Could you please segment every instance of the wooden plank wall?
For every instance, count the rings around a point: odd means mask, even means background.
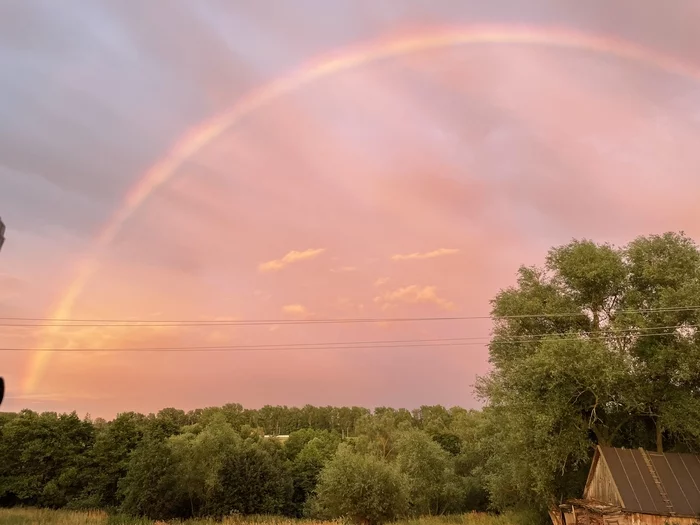
[[[700,525],[700,517],[693,518],[691,517],[674,517],[657,515],[641,514],[632,513],[628,515],[627,525],[632,525]]]
[[[604,516],[581,508],[577,508],[575,513],[565,513],[566,525],[571,522],[577,525],[700,525],[700,517],[695,518],[689,517],[675,517],[633,513],[627,513],[623,512]]]
[[[614,505],[622,506],[622,502],[620,501],[609,469],[603,457],[600,457],[596,464],[594,472],[592,474],[591,481],[586,492],[584,499],[597,501]]]

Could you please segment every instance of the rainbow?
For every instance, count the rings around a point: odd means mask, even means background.
[[[92,248],[77,270],[77,275],[53,310],[52,319],[69,319],[75,302],[99,266],[100,255],[112,242],[123,226],[150,196],[173,177],[184,162],[242,119],[270,102],[320,79],[381,60],[461,45],[488,44],[506,44],[550,47],[586,51],[607,55],[651,66],[672,74],[700,80],[700,70],[673,57],[617,38],[590,35],[566,28],[532,28],[520,26],[472,26],[464,28],[446,28],[427,30],[413,34],[383,39],[346,48],[332,54],[319,57],[291,72],[247,94],[229,109],[191,129],[171,148],[167,154],[147,171],[127,193],[122,203],[97,235]],[[33,392],[50,359],[50,352],[36,351],[32,357],[22,387],[27,394]],[[42,334],[40,348],[53,348],[52,341],[56,328],[49,328]]]

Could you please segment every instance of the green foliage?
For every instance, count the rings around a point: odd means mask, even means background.
[[[52,507],[62,507],[78,496],[83,480],[80,474],[85,465],[86,454],[92,447],[94,440],[94,430],[90,422],[80,420],[75,413],[60,415],[53,413],[46,413],[39,415],[30,411],[23,411],[16,417],[12,418],[2,426],[0,444],[0,503],[9,504],[37,504]]]
[[[166,440],[160,435],[153,436],[149,435],[138,445],[131,455],[126,476],[119,483],[119,492],[123,498],[122,509],[125,513],[157,519],[169,519],[185,515],[187,511],[187,501],[179,486],[177,474],[177,466],[174,459],[174,455]]]
[[[305,440],[312,435],[306,431],[303,448],[299,452],[294,454],[290,448],[290,441],[294,447],[296,441],[294,432],[285,444],[285,448],[288,457],[292,457],[290,470],[292,477],[293,488],[292,503],[292,511],[295,516],[301,517],[304,513],[307,502],[317,486],[319,475],[324,466],[334,455],[340,442],[339,436],[333,433],[312,431],[315,435],[311,440]],[[305,431],[297,431],[302,433]]]
[[[222,467],[220,478],[222,492],[217,506],[210,510],[208,514],[221,515],[233,512],[243,514],[281,514],[289,508],[292,492],[292,482],[280,445],[273,441],[248,438],[241,441],[237,449],[231,451]]]
[[[111,422],[103,426],[97,431],[94,445],[90,453],[90,461],[88,467],[88,481],[80,499],[73,503],[72,507],[105,508],[118,508],[122,502],[117,489],[120,480],[126,475],[131,452],[136,448],[142,438],[146,423],[142,415],[131,412],[120,414]]]
[[[580,494],[594,444],[697,449],[700,445],[700,347],[698,310],[676,308],[700,304],[700,251],[683,233],[638,238],[622,249],[586,240],[551,249],[543,268],[520,268],[517,285],[500,292],[493,301],[493,315],[498,317],[489,351],[494,371],[478,381],[477,391],[488,403],[480,446],[487,459],[482,473],[493,503],[498,509],[520,504],[543,509],[565,497]]]
[[[325,430],[319,430],[311,428],[306,428],[292,432],[289,437],[285,442],[284,450],[287,456],[290,460],[294,460],[297,456],[307,444],[315,439],[319,439],[322,443],[328,443],[330,447],[340,442],[340,435],[336,433]]]
[[[412,430],[401,433],[396,445],[397,451],[396,464],[400,472],[406,476],[408,485],[409,505],[410,510],[413,515],[436,515],[451,511],[456,511],[460,509],[463,490],[460,480],[456,475],[454,469],[454,463],[449,453],[444,450],[424,432],[416,430]]]
[[[362,418],[357,422],[356,431],[358,436],[353,442],[356,451],[366,454],[374,455],[382,459],[389,460],[395,456],[395,445],[399,430],[411,428],[411,424],[405,420],[398,424],[394,414],[390,411],[385,410],[376,415],[368,415]]]
[[[370,525],[375,525],[394,520],[408,511],[408,482],[395,466],[376,456],[356,453],[349,446],[341,445],[333,459],[328,462],[321,472],[313,507],[315,513],[321,517],[334,518],[347,518],[354,522]]]
[[[188,412],[168,408],[150,416],[124,412],[111,421],[83,421],[73,415],[37,414],[30,411],[0,415],[0,505],[36,505],[74,509],[99,509],[156,519],[183,518],[271,513],[300,517],[320,508],[311,504],[324,467],[332,461],[341,442],[371,462],[378,461],[402,481],[402,497],[412,497],[411,515],[484,509],[484,492],[477,465],[465,461],[474,445],[479,412],[425,406],[411,412],[383,407],[371,413],[363,409],[320,407],[289,408],[268,406],[256,412],[234,404]],[[310,425],[293,431],[285,442],[263,437],[269,427],[289,428]],[[419,469],[420,457],[431,463]],[[440,465],[437,473],[429,465]]]

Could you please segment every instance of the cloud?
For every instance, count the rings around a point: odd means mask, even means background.
[[[461,250],[457,249],[442,248],[429,252],[423,253],[401,254],[392,255],[391,259],[395,261],[406,260],[419,260],[428,259],[450,255],[458,253]]]
[[[290,251],[280,259],[273,260],[260,264],[258,268],[260,272],[265,272],[278,271],[291,264],[302,261],[314,259],[326,250],[322,248],[318,249],[309,249],[302,251]]]
[[[303,315],[307,313],[307,309],[303,305],[299,304],[292,304],[288,305],[284,305],[282,309],[284,313],[290,314]]]
[[[387,277],[380,277],[382,278],[378,278],[374,283],[375,288],[376,287],[380,287],[387,283],[389,280],[389,278]]]
[[[382,295],[375,297],[374,302],[382,305],[382,309],[385,310],[400,303],[413,304],[420,304],[431,303],[436,305],[440,308],[446,310],[454,309],[454,303],[438,296],[436,286],[427,286],[421,287],[417,285],[411,285],[409,286],[400,288]]]

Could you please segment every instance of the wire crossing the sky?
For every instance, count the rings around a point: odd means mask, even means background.
[[[456,338],[385,340],[312,343],[300,343],[245,345],[202,346],[165,347],[98,348],[0,348],[0,352],[35,352],[68,353],[112,352],[120,353],[131,352],[236,352],[314,350],[378,349],[434,348],[468,346],[484,346],[492,340],[487,337],[465,337]],[[559,334],[549,334],[498,339],[497,344],[512,344],[535,343],[547,340],[558,341],[609,341],[611,337],[629,336],[638,338],[679,335],[679,329],[698,329],[700,325],[685,325],[681,327],[675,326],[647,327],[604,332],[595,331]]]
[[[179,326],[239,326],[344,324],[396,323],[417,322],[454,321],[524,319],[537,318],[554,318],[581,317],[587,314],[582,311],[577,312],[547,313],[530,314],[465,316],[411,317],[362,318],[283,319],[199,320],[151,320],[119,319],[79,319],[36,317],[0,317],[0,326],[9,327],[74,327],[151,326],[156,327]],[[615,315],[628,314],[664,313],[700,311],[700,306],[681,306],[643,309],[624,309],[615,311]]]

